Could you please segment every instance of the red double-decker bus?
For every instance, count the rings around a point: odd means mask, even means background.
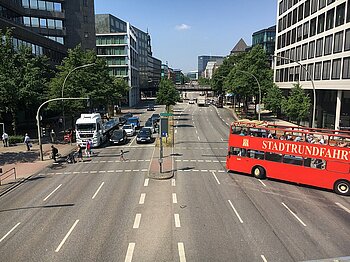
[[[350,195],[350,132],[346,131],[309,128],[297,126],[293,127],[289,126],[271,125],[266,122],[243,120],[233,122],[230,129],[228,153],[226,163],[227,170],[251,174],[258,179],[270,178],[328,189],[332,189],[337,193],[343,195]]]

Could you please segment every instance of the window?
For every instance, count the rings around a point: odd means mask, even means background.
[[[350,22],[350,1],[348,0],[347,3],[347,17],[346,22]]]
[[[25,26],[30,26],[30,17],[23,17],[23,22]]]
[[[48,2],[47,0],[46,5],[47,11],[54,11],[54,3],[52,2]]]
[[[293,25],[297,23],[297,9],[294,9],[292,12],[292,21]]]
[[[325,7],[326,5],[326,0],[319,0],[319,9],[321,9]]]
[[[334,0],[327,0],[327,3],[328,5],[336,1]]]
[[[247,156],[251,158],[260,159],[262,159],[263,161],[264,157],[264,153],[263,151],[253,150],[248,150],[248,152]]]
[[[292,32],[288,31],[286,34],[286,46],[290,45],[290,33]]]
[[[321,80],[322,66],[322,62],[319,62],[315,63],[315,69],[314,76],[314,80]]]
[[[335,8],[331,9],[327,12],[326,25],[326,30],[332,29],[334,26],[334,9]]]
[[[45,1],[43,1],[39,0],[38,3],[39,10],[46,10],[46,5]]]
[[[313,76],[313,64],[311,63],[312,64],[308,64],[307,67],[307,72],[308,70],[307,76],[307,80],[310,81],[311,80],[310,76]]]
[[[318,16],[318,22],[317,29],[317,33],[322,33],[324,31],[325,21],[325,14],[322,14]]]
[[[316,44],[316,57],[318,57],[322,56],[323,50],[323,38],[319,38],[321,39],[317,39]]]
[[[42,28],[46,28],[47,26],[46,19],[40,18],[40,27]]]
[[[349,51],[350,49],[350,29],[347,29],[345,33],[345,38],[344,51]]]
[[[51,19],[47,19],[47,22],[48,28],[53,29],[55,28],[55,20]]]
[[[62,8],[61,3],[54,3],[54,11],[57,12],[62,12]]]
[[[291,48],[290,53],[290,59],[294,60],[295,62],[295,48]]]
[[[83,4],[86,8],[88,5],[88,0],[83,0]]]
[[[300,61],[301,59],[301,46],[297,46],[299,47],[296,47],[296,61]]]
[[[39,27],[39,18],[35,17],[31,17],[31,26],[34,27]]]
[[[304,67],[301,67],[300,80],[301,81],[305,81],[306,77],[305,79],[306,73],[306,69],[305,71]]]
[[[310,37],[315,35],[316,33],[316,25],[317,27],[316,22],[316,18],[312,18],[314,19],[311,19],[310,24]]]
[[[341,59],[334,59],[332,65],[332,79],[340,79],[341,65]]]
[[[296,40],[296,29],[295,28],[291,30],[291,44],[294,44]]]
[[[30,0],[30,8],[35,9],[39,8],[38,7],[38,5],[37,0]]]
[[[292,24],[292,14],[290,11],[287,15],[287,28],[289,28]]]
[[[22,0],[22,6],[25,8],[29,8],[29,0]]]
[[[305,22],[303,25],[303,39],[304,39],[308,38],[309,30],[309,22]]]
[[[345,79],[350,79],[350,57],[345,57],[343,60],[343,67],[342,78]]]
[[[294,67],[291,67],[289,70],[289,82],[293,82],[294,80]]]
[[[295,165],[302,166],[303,162],[303,158],[298,156],[286,155],[284,155],[283,158],[283,163]]]
[[[62,20],[55,20],[55,25],[56,29],[63,29],[63,25]]]
[[[312,14],[316,12],[317,10],[317,4],[318,0],[311,0],[311,12]]]
[[[315,41],[311,41],[309,44],[308,58],[310,58],[308,59],[314,58],[315,52]]]
[[[329,35],[325,37],[324,53],[324,55],[328,55],[332,54],[332,49],[333,35]]]
[[[302,3],[298,8],[298,21],[300,21],[304,18],[303,17],[304,9],[303,11],[304,6]]]
[[[337,6],[336,10],[335,25],[336,27],[341,25],[344,24],[345,16],[345,3],[342,4],[338,6]]]
[[[328,61],[324,61],[323,64],[322,80],[329,80],[330,78],[330,70],[331,62],[329,59]]]
[[[279,154],[267,152],[265,154],[265,160],[270,161],[277,162],[281,162],[282,160],[282,154]]]
[[[305,3],[304,14],[304,18],[308,17],[310,14],[310,0],[307,0]]]
[[[304,158],[304,166],[307,167],[321,169],[325,169],[326,165],[326,161],[321,159],[306,158],[305,160]]]
[[[288,82],[289,76],[289,68],[285,68],[284,71],[284,82]]]
[[[307,44],[303,44],[302,47],[302,60],[306,60],[307,58],[308,44],[306,43]]]
[[[334,37],[334,48],[333,52],[336,53],[342,52],[343,42],[343,31],[336,33]]]
[[[295,69],[294,81],[296,82],[300,82],[299,81],[300,67],[301,66],[296,66]]]

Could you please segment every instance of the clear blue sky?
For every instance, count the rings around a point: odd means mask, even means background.
[[[276,20],[277,0],[175,0],[171,1],[157,0],[95,0],[95,10],[96,14],[111,14],[125,21],[129,22],[134,26],[144,31],[148,30],[151,36],[153,56],[159,59],[164,63],[168,62],[169,66],[176,69],[180,69],[185,73],[193,70],[197,70],[197,57],[200,55],[219,55],[226,56],[238,41],[242,37],[248,45],[251,45],[251,37],[252,33],[261,29],[269,27],[276,24]]]

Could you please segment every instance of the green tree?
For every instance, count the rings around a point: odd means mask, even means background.
[[[239,60],[242,55],[232,55],[225,58],[222,65],[219,66],[217,70],[214,71],[213,76],[211,82],[211,86],[215,93],[220,94],[221,94],[225,91],[224,87],[224,83],[227,77],[237,61]]]
[[[199,85],[204,86],[210,85],[210,79],[208,79],[203,77],[199,77],[198,81]]]
[[[282,109],[285,114],[292,120],[296,120],[298,125],[300,124],[300,121],[304,119],[309,115],[310,111],[311,101],[309,96],[302,88],[300,84],[294,84],[292,90],[291,88],[290,94],[287,98],[283,100],[282,105]]]
[[[167,79],[162,79],[164,80],[161,80],[159,85],[159,89],[157,93],[157,103],[160,104],[165,105],[166,107],[167,112],[169,112],[170,108],[171,105],[175,105],[177,101],[181,100],[180,99],[180,96],[178,91],[176,90],[175,86],[171,81]]]
[[[281,110],[282,104],[284,97],[280,88],[275,84],[274,84],[269,88],[267,89],[266,94],[266,95],[263,100],[265,108],[265,109],[270,110],[277,115],[277,118],[279,115]]]

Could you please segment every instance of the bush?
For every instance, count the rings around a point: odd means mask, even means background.
[[[19,143],[23,143],[24,139],[24,137],[22,136],[9,136],[9,145],[11,145]]]

